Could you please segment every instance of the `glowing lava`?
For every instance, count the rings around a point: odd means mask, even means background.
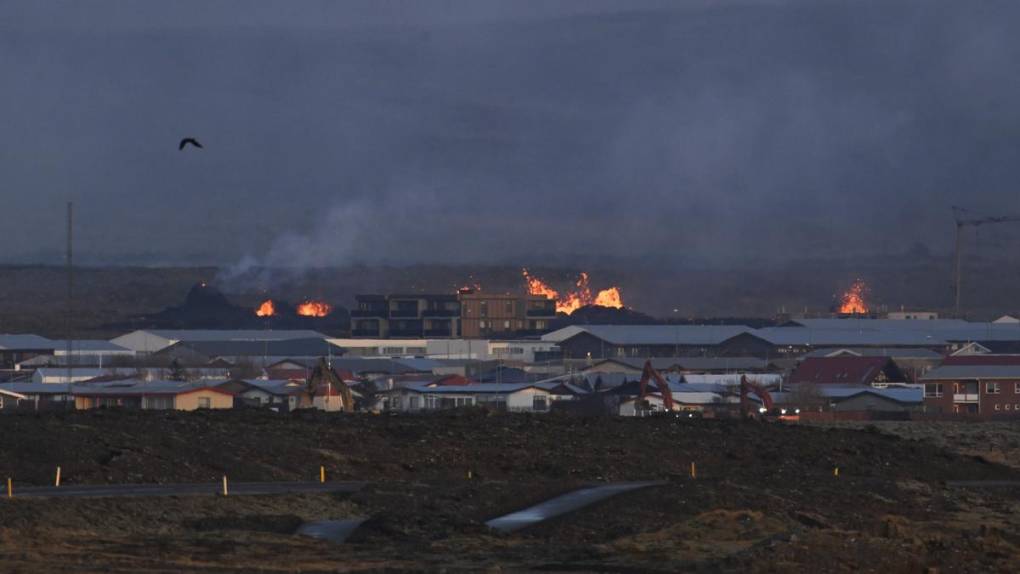
[[[296,311],[298,315],[312,317],[326,317],[332,310],[332,306],[324,302],[308,300],[298,305]]]
[[[260,317],[270,317],[275,315],[275,309],[274,304],[272,300],[265,300],[255,311],[256,315]]]
[[[839,310],[840,314],[868,314],[868,307],[865,299],[865,295],[867,291],[867,286],[862,280],[857,279],[845,293],[841,296],[841,304]]]
[[[596,305],[605,307],[620,308],[624,306],[620,289],[614,286],[600,291],[593,295],[589,283],[589,276],[586,272],[582,272],[575,284],[576,289],[561,296],[559,292],[540,279],[529,274],[527,269],[523,269],[522,274],[526,281],[529,294],[534,295],[541,295],[556,300],[556,311],[570,314],[585,305]]]

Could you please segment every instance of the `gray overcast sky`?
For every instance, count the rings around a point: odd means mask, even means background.
[[[0,0],[0,126],[0,229],[4,229],[0,261],[60,262],[64,201],[76,201],[78,252],[84,261],[131,264],[260,262],[273,265],[485,261],[545,262],[584,253],[682,264],[903,251],[919,244],[944,252],[950,243],[952,203],[989,213],[1020,212],[1016,186],[1020,172],[1020,40],[1012,28],[1020,19],[1019,2],[708,2],[545,2],[454,0],[408,2],[206,1],[139,2]],[[207,148],[177,152],[176,143],[184,135],[197,137]]]

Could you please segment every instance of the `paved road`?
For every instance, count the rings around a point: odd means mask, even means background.
[[[615,483],[580,489],[551,499],[531,507],[487,521],[486,525],[494,529],[504,532],[512,532],[573,511],[597,502],[622,493],[653,486],[660,486],[667,483],[663,481],[647,481],[643,482],[633,482]]]
[[[222,483],[180,484],[137,484],[115,485],[69,485],[58,487],[20,487],[14,483],[14,498],[98,497],[142,497],[222,494]],[[365,483],[359,482],[228,482],[228,495],[252,495],[306,493],[354,492],[361,489]]]

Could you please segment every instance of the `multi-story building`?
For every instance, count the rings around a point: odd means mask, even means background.
[[[390,337],[405,338],[431,338],[456,337],[460,335],[460,306],[456,294],[412,294],[408,295],[397,294],[393,295],[356,295],[357,307],[350,312],[352,336],[359,337],[386,338]]]
[[[549,330],[551,321],[556,317],[555,301],[542,296],[532,295],[494,294],[463,290],[459,294],[356,295],[357,307],[351,311],[352,336],[378,338],[487,338],[491,337],[508,338],[538,335]]]
[[[924,384],[924,402],[927,411],[933,413],[973,415],[985,418],[996,417],[1020,417],[1020,364],[978,364],[944,365],[926,373],[921,379]]]
[[[552,320],[556,317],[555,301],[541,295],[520,295],[477,292],[464,290],[459,295],[461,310],[460,316],[462,335],[467,338],[507,338],[539,335],[548,331]]]

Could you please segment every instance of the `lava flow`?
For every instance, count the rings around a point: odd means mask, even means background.
[[[275,309],[274,304],[272,300],[265,300],[255,311],[256,315],[260,317],[270,317],[275,315]]]
[[[312,317],[324,317],[330,314],[332,310],[332,306],[324,302],[308,300],[298,305],[296,311],[298,315]]]
[[[865,300],[865,295],[867,291],[867,286],[862,280],[857,279],[845,293],[841,297],[839,312],[842,314],[868,314],[868,306]]]
[[[555,300],[557,312],[571,314],[582,306],[593,305],[616,308],[620,308],[624,306],[620,289],[614,286],[600,291],[593,295],[589,283],[589,276],[586,272],[582,272],[575,284],[575,289],[563,295],[540,279],[529,274],[526,268],[521,272],[526,281],[529,294],[534,295],[542,295]]]

